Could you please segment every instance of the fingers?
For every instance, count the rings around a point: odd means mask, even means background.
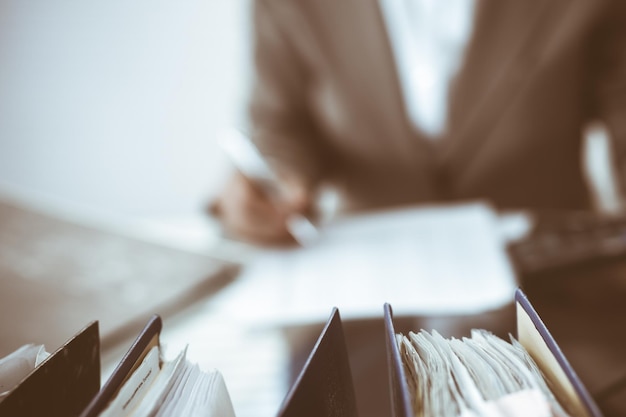
[[[255,243],[266,244],[292,244],[294,241],[286,226],[286,219],[291,211],[290,204],[269,196],[261,190],[252,182],[239,173],[235,173],[230,179],[222,192],[209,208],[210,213],[219,218],[225,232],[234,237]]]

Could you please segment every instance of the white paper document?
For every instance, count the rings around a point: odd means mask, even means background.
[[[388,302],[394,306],[394,315],[463,314],[479,313],[501,307],[513,301],[517,280],[507,257],[497,214],[486,204],[472,203],[459,205],[420,207],[362,215],[338,220],[320,229],[319,239],[305,247],[264,252],[245,268],[237,282],[225,293],[223,299],[232,314],[248,320],[270,324],[298,324],[323,321],[332,307],[339,307],[344,319],[382,316],[382,304]]]

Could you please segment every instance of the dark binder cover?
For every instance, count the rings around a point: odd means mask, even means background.
[[[399,349],[396,340],[396,333],[393,322],[393,314],[391,305],[385,302],[384,307],[384,314],[385,334],[387,350],[387,359],[390,384],[391,413],[392,417],[414,417],[415,415],[411,403],[411,397],[409,391],[405,372]]]
[[[278,417],[358,417],[351,373],[340,315],[338,309],[334,308],[330,317],[301,372],[288,393],[278,413]]]
[[[84,409],[79,417],[96,417],[101,413],[115,396],[124,383],[133,372],[140,364],[150,350],[155,346],[159,345],[159,339],[162,328],[162,321],[161,317],[157,315],[153,315],[145,326],[141,331],[131,346],[100,391],[93,398]]]
[[[518,340],[528,351],[549,381],[556,396],[571,414],[578,417],[602,417],[602,413],[581,381],[572,368],[554,339],[521,289],[516,292]],[[387,358],[389,370],[390,386],[393,417],[414,417],[414,413],[409,392],[404,368],[396,340],[396,333],[394,329],[392,307],[388,304],[384,305],[384,314],[387,348]]]
[[[47,416],[70,417],[78,416],[91,399],[97,394],[100,387],[100,342],[98,321],[93,321],[53,353],[14,388],[0,404],[0,417],[18,417]]]

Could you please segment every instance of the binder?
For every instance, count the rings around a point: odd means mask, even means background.
[[[576,417],[602,417],[601,411],[571,366],[547,328],[522,290],[518,289],[515,294],[516,306],[518,340],[524,346],[551,384],[554,394],[565,407],[569,413]],[[385,303],[384,310],[385,332],[390,383],[390,392],[393,417],[413,417],[414,415],[405,372],[396,340],[396,333],[394,328],[392,306]]]
[[[335,307],[332,311],[331,315],[303,368],[288,393],[278,413],[278,417],[318,417],[322,416],[333,417],[358,417],[352,378],[339,309]]]
[[[79,417],[94,417],[100,414],[114,397],[124,383],[146,356],[150,349],[160,344],[160,333],[162,329],[162,321],[161,317],[157,315],[153,315],[148,321],[119,363],[113,371],[111,375],[100,391],[95,393],[81,413]]]
[[[20,383],[0,404],[0,417],[43,415],[93,417],[98,416],[116,396],[125,383],[151,351],[160,345],[160,335],[163,325],[160,315],[153,315],[140,332],[100,391],[100,348],[97,322],[92,322],[55,352]],[[334,308],[306,362],[277,412],[278,417],[324,416],[331,417],[358,417],[358,412],[342,322],[338,307]],[[573,417],[601,417],[602,413],[562,352],[524,293],[518,289],[516,293],[517,337],[549,380],[556,396]],[[385,330],[384,337],[387,349],[387,360],[390,384],[391,413],[392,417],[413,417],[414,414],[404,368],[397,343],[391,304],[385,304],[383,309]]]
[[[89,324],[55,351],[16,386],[0,404],[0,417],[27,417],[47,415],[61,417],[74,417],[79,415],[84,408],[98,392],[100,388],[100,350],[99,323],[95,321]]]
[[[305,417],[310,416],[357,417],[356,404],[348,358],[339,311],[335,308],[319,337],[307,361],[295,382],[287,394],[277,414],[280,417]],[[154,315],[140,332],[107,381],[84,409],[79,417],[97,417],[116,396],[124,384],[154,346],[159,346],[162,323],[160,316]]]

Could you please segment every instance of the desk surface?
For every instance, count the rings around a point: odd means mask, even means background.
[[[184,307],[202,295],[209,294],[233,278],[236,265],[205,255],[197,254],[151,243],[76,222],[69,221],[0,200],[0,327],[2,331],[0,342],[0,355],[4,355],[25,343],[34,342],[44,343],[48,349],[55,349],[92,319],[99,321],[103,348],[115,343],[115,339],[143,325],[144,318],[158,311],[165,315]]]

